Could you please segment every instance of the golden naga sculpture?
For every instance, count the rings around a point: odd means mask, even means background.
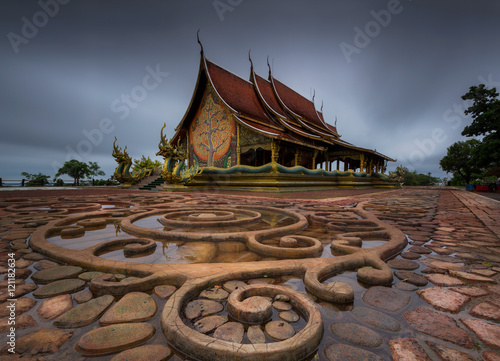
[[[389,172],[389,180],[398,182],[397,183],[397,187],[399,188],[402,188],[404,183],[404,176],[405,172],[404,168],[401,165],[397,167],[395,172]]]
[[[114,177],[117,181],[126,186],[130,186],[135,183],[136,183],[147,176],[151,175],[152,169],[141,169],[137,171],[130,173],[130,168],[132,164],[132,159],[126,151],[127,147],[122,150],[122,148],[116,145],[117,140],[116,136],[113,145],[113,150],[112,155],[115,159],[118,165],[114,173]]]
[[[201,169],[198,167],[193,167],[188,169],[184,169],[185,167],[186,154],[181,148],[179,144],[172,146],[169,141],[163,133],[166,124],[161,129],[161,139],[158,145],[159,150],[155,155],[164,157],[165,161],[162,172],[163,179],[168,183],[186,183],[193,179],[196,175],[201,173]]]

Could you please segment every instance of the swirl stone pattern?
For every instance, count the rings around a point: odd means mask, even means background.
[[[322,340],[324,327],[319,309],[311,297],[324,301],[350,304],[354,298],[353,288],[336,277],[347,271],[355,272],[359,281],[373,285],[384,285],[392,282],[392,272],[384,261],[404,249],[407,243],[405,235],[392,225],[383,223],[371,212],[364,210],[364,202],[347,209],[325,203],[320,205],[279,201],[269,205],[235,199],[195,195],[162,195],[124,199],[65,199],[59,207],[50,202],[8,204],[6,211],[14,215],[21,213],[16,219],[28,223],[31,216],[42,223],[28,240],[31,250],[53,260],[99,273],[86,282],[93,296],[110,295],[119,297],[132,292],[150,292],[155,287],[168,285],[177,289],[166,302],[161,315],[161,328],[168,342],[191,357],[203,360],[238,358],[244,360],[300,360],[312,354]],[[166,263],[163,254],[184,248],[235,254],[243,258],[242,262],[197,263]],[[309,295],[284,286],[249,282],[289,276],[297,277]],[[214,302],[214,313],[198,315],[195,310],[192,318],[186,318],[186,305],[199,300]],[[374,247],[364,248],[365,243],[374,240],[381,243]],[[238,330],[238,336],[226,335],[230,330]],[[290,312],[280,319],[279,312]],[[239,342],[242,324],[244,337]]]

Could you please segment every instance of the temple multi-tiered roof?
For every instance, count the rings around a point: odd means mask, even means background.
[[[182,120],[176,128],[170,144],[179,146],[186,155],[187,161],[185,169],[196,167],[199,171],[198,179],[216,174],[231,174],[231,178],[236,178],[235,174],[268,172],[270,168],[258,168],[268,164],[275,164],[274,171],[280,173],[292,173],[296,175],[320,175],[319,168],[324,171],[320,176],[346,176],[337,172],[350,172],[351,176],[366,177],[382,173],[386,170],[387,162],[394,160],[374,150],[363,148],[342,140],[336,127],[327,123],[321,110],[316,109],[314,100],[307,99],[274,77],[270,67],[267,79],[255,73],[251,59],[249,81],[240,77],[207,59],[202,48],[198,76],[194,92],[189,106]]]

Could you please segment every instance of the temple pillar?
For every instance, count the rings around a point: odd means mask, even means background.
[[[279,148],[278,141],[274,141],[273,139],[271,146],[271,150],[272,154],[271,155],[271,159],[272,163],[278,163],[279,155]]]
[[[300,164],[300,153],[299,149],[296,149],[295,156],[294,165],[297,166]]]
[[[241,155],[240,138],[240,127],[238,123],[237,128],[237,145],[236,149],[237,157],[237,165],[240,165],[241,163]]]
[[[340,170],[340,159],[337,159],[337,163],[336,170]]]
[[[364,154],[360,154],[360,172],[362,173],[364,170]]]
[[[316,158],[318,154],[318,152],[319,151],[315,150],[313,155],[312,164],[312,168],[313,170],[316,169]]]

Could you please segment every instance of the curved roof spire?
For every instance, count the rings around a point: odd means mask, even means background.
[[[313,89],[313,92],[312,101],[314,105],[315,92],[315,89]]]
[[[322,101],[320,111],[323,112],[323,99]]]
[[[197,42],[199,43],[201,50],[201,54],[204,54],[204,51],[203,46],[200,40],[199,35],[200,29],[198,29],[197,34]]]
[[[251,57],[251,49],[249,49],[248,55],[250,63],[251,63],[251,72],[253,72],[253,63]]]
[[[267,63],[269,70],[269,78],[273,77],[272,76],[272,74],[271,67],[269,61],[269,54],[267,57]]]

